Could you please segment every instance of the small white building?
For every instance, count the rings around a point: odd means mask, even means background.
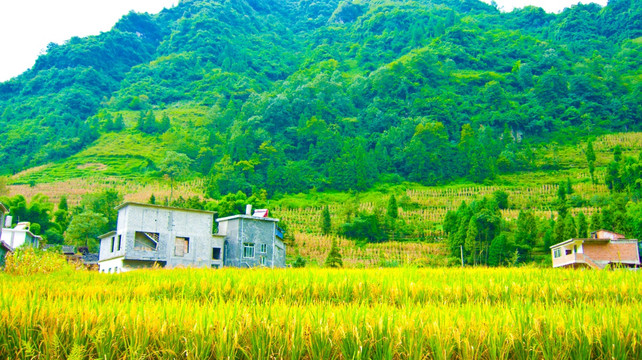
[[[552,263],[553,267],[585,268],[602,269],[611,264],[618,264],[619,266],[634,267],[640,267],[640,242],[636,239],[626,239],[625,235],[606,230],[599,230],[591,232],[591,238],[574,238],[554,245],[550,247],[552,255]]]
[[[15,249],[25,244],[34,247],[38,247],[42,238],[34,234],[30,230],[30,222],[20,222],[13,228],[6,227],[2,229],[1,235],[1,240],[13,249]],[[11,222],[11,217],[7,215],[7,222]]]

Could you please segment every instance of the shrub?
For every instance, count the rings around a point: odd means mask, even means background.
[[[57,252],[51,251],[44,251],[30,247],[22,247],[15,250],[14,253],[7,255],[5,266],[5,271],[10,274],[17,275],[27,275],[39,273],[48,273],[71,268],[63,255]]]
[[[306,260],[302,257],[299,254],[293,263],[292,262],[292,267],[297,268],[302,268],[306,266]]]

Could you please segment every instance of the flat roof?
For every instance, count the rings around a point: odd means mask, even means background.
[[[24,233],[28,234],[32,237],[38,239],[42,239],[42,236],[34,234],[29,230],[24,229],[8,228],[4,228],[3,226],[2,231],[3,232],[7,232],[20,233]]]
[[[559,243],[554,245],[550,246],[550,250],[557,247],[566,245],[574,242],[591,243],[602,243],[613,242],[617,243],[628,242],[637,242],[637,239],[621,239],[599,238],[597,239],[593,238],[574,238]]]
[[[261,217],[246,215],[234,215],[230,216],[216,219],[217,222],[231,220],[239,218],[246,219],[255,220],[268,221],[275,222],[279,222],[279,219],[266,217]]]
[[[117,210],[121,209],[128,206],[136,206],[152,208],[169,210],[174,211],[180,211],[195,212],[200,213],[215,214],[216,212],[204,210],[194,209],[175,207],[165,206],[154,204],[141,203],[135,202],[125,202],[115,208]]]
[[[116,234],[117,232],[114,230],[109,232],[98,236],[98,239],[100,239],[108,237]]]

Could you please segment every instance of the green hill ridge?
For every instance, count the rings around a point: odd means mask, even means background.
[[[642,30],[639,1],[611,1],[608,6],[577,5],[556,15],[531,6],[505,14],[480,1],[223,1],[187,0],[156,15],[129,13],[108,32],[85,38],[73,38],[61,45],[51,44],[32,69],[0,86],[0,133],[5,140],[0,146],[4,175],[47,163],[104,163],[112,174],[158,177],[158,162],[169,149],[189,156],[192,175],[209,177],[208,196],[218,196],[241,190],[248,194],[260,187],[270,194],[300,192],[314,187],[320,190],[363,190],[378,182],[397,178],[431,185],[463,178],[479,182],[502,173],[534,169],[529,144],[570,141],[609,132],[639,130],[642,115],[639,66]],[[55,174],[57,179],[78,177],[79,173]],[[141,159],[117,164],[125,156]],[[101,158],[99,147],[114,155]],[[127,148],[127,155],[114,147]]]

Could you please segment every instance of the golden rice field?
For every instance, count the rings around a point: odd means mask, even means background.
[[[66,272],[25,277],[0,274],[0,358],[14,359],[639,359],[642,355],[642,283],[638,271],[581,271],[525,268],[517,269],[405,269],[336,270],[320,269],[250,270],[226,269],[213,271],[190,269],[141,271],[116,275],[81,272]]]

